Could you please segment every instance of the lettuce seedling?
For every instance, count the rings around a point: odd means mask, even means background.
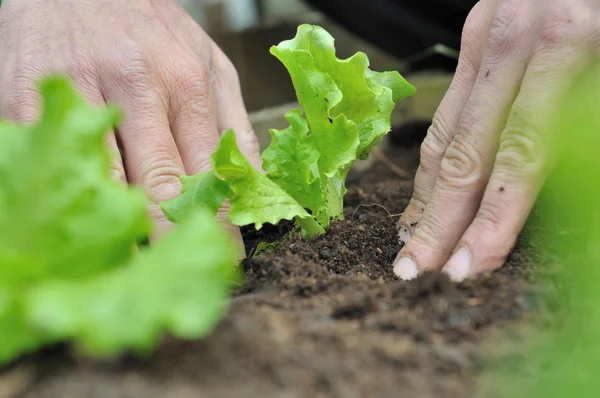
[[[143,193],[113,181],[110,175],[110,157],[105,145],[107,132],[118,122],[120,112],[112,107],[97,109],[90,107],[78,94],[66,78],[54,77],[43,81],[39,87],[44,104],[40,121],[26,125],[0,121],[0,365],[48,343],[71,339],[90,354],[103,355],[114,354],[128,348],[144,350],[154,346],[163,330],[184,337],[199,337],[209,332],[223,312],[230,286],[235,277],[237,257],[235,246],[206,211],[194,211],[188,222],[177,227],[169,237],[136,255],[132,249],[136,241],[148,235],[151,225],[147,212],[148,203]]]
[[[333,37],[320,27],[311,25],[300,25],[296,37],[271,48],[271,53],[281,61],[290,74],[301,109],[291,109],[285,116],[290,125],[285,130],[271,130],[272,143],[262,154],[264,174],[253,168],[237,147],[234,131],[228,130],[222,135],[218,148],[212,156],[212,170],[198,176],[181,178],[183,187],[181,196],[171,201],[162,203],[162,210],[171,221],[180,222],[195,207],[210,204],[214,211],[218,208],[217,204],[226,198],[230,200],[229,220],[239,226],[253,224],[258,230],[265,223],[277,224],[280,220],[294,218],[307,236],[322,233],[331,221],[343,219],[343,198],[346,192],[345,180],[354,160],[367,158],[370,151],[390,129],[390,117],[396,102],[415,93],[415,89],[397,72],[375,72],[370,70],[367,56],[360,52],[343,61],[336,57]]]

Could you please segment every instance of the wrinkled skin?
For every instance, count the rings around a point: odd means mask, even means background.
[[[408,280],[425,271],[443,270],[456,282],[472,275],[501,267],[512,247],[552,166],[556,141],[550,121],[559,101],[578,75],[600,55],[600,0],[482,0],[472,10],[464,27],[459,64],[453,81],[436,114],[421,149],[421,163],[416,176],[414,196],[400,220],[400,240],[406,243],[395,261],[394,270],[401,278]]]
[[[20,121],[33,120],[39,113],[39,99],[34,84],[41,76],[57,72],[67,73],[92,103],[102,105],[106,102],[116,103],[126,112],[126,118],[115,134],[110,134],[108,143],[116,155],[113,170],[116,178],[143,186],[152,202],[150,210],[158,225],[157,236],[169,226],[157,203],[177,196],[180,189],[178,176],[184,173],[192,174],[210,169],[210,156],[217,144],[220,132],[233,127],[238,134],[238,146],[255,165],[259,164],[258,145],[246,113],[236,71],[225,55],[175,0],[4,0],[0,12],[0,117]],[[123,159],[118,155],[117,136],[124,154]],[[232,229],[239,239],[239,230]]]

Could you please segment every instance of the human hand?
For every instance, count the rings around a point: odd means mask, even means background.
[[[259,166],[258,145],[245,110],[236,71],[231,63],[218,47],[174,0],[4,0],[0,14],[0,117],[23,121],[35,119],[38,114],[38,96],[34,83],[40,76],[58,72],[67,73],[92,103],[102,105],[107,101],[116,103],[126,112],[126,118],[115,134],[110,133],[108,144],[116,154],[112,170],[118,179],[143,186],[152,203],[150,212],[158,225],[157,236],[169,226],[157,203],[177,197],[180,189],[179,175],[193,174],[210,169],[210,155],[217,146],[220,133],[229,128],[235,128],[239,147],[255,166]],[[122,161],[117,145],[118,140],[124,154]]]
[[[580,72],[600,53],[600,3],[596,0],[481,0],[472,11],[464,27],[459,62],[452,84],[435,115],[421,149],[421,163],[415,179],[414,196],[399,222],[400,241],[407,242],[394,262],[394,273],[406,281],[425,271],[443,270],[456,282],[475,274],[502,266],[525,222],[554,159],[552,148],[555,144],[550,115],[559,110],[560,99]]]

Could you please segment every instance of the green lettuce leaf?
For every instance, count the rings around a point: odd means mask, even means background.
[[[234,132],[230,129],[222,135],[217,149],[212,156],[212,165],[216,176],[228,183],[230,190],[230,201],[229,220],[236,225],[243,225],[254,224],[258,230],[265,223],[277,224],[282,219],[290,220],[295,218],[305,229],[308,234],[323,233],[322,228],[315,222],[312,217],[293,197],[289,195],[275,183],[255,169],[243,155],[237,146]]]
[[[121,186],[110,179],[110,156],[105,149],[105,134],[119,120],[120,114],[115,108],[95,109],[87,105],[65,78],[51,78],[38,85],[43,99],[43,111],[40,121],[30,125],[19,125],[4,121],[0,125],[0,342],[0,362],[53,338],[28,328],[23,313],[22,293],[30,287],[52,279],[86,279],[118,266],[130,257],[135,240],[146,235],[151,228],[146,212],[146,199],[142,192]]]
[[[179,223],[185,219],[188,211],[201,207],[206,208],[215,214],[223,204],[229,192],[229,185],[224,181],[217,178],[213,172],[209,171],[191,176],[184,175],[179,178],[182,184],[181,195],[173,200],[161,203],[161,208],[165,215],[169,221]]]
[[[95,109],[89,106],[64,76],[45,79],[39,86],[44,106],[40,120],[27,126],[0,120],[0,365],[49,343],[71,338],[94,354],[111,354],[126,348],[148,349],[164,329],[183,337],[201,336],[209,332],[223,312],[237,259],[236,246],[227,240],[214,218],[205,214],[185,213],[191,221],[175,228],[172,236],[136,257],[133,248],[137,240],[146,236],[152,228],[147,212],[148,201],[143,193],[112,180],[110,173],[110,156],[106,146],[106,135],[119,119],[120,113],[113,107]],[[212,197],[213,210],[220,200]],[[180,218],[177,208],[173,213]]]
[[[298,98],[306,114],[305,121],[300,110],[290,111],[286,116],[291,126],[283,131],[271,130],[272,144],[263,152],[264,168],[268,176],[303,205],[308,208],[322,226],[327,226],[330,220],[343,218],[343,197],[346,192],[344,184],[347,172],[356,158],[366,158],[369,152],[390,129],[390,118],[396,101],[413,94],[416,90],[396,72],[377,73],[370,70],[367,56],[360,52],[345,60],[337,59],[333,37],[320,27],[311,25],[301,25],[295,38],[271,48],[271,52],[283,63],[290,73]]]
[[[0,286],[19,286],[53,278],[87,278],[91,275],[118,265],[131,255],[131,242],[149,233],[150,223],[146,213],[146,198],[141,191],[128,189],[112,181],[110,174],[110,157],[105,148],[105,134],[118,121],[120,114],[115,108],[95,109],[86,104],[66,79],[55,78],[44,81],[39,87],[44,101],[43,113],[39,122],[29,126],[4,123],[0,127],[0,253]]]
[[[26,306],[31,322],[41,330],[58,338],[72,340],[86,353],[101,356],[117,354],[126,349],[133,349],[145,352],[155,346],[164,331],[168,331],[175,336],[192,339],[202,337],[210,333],[225,311],[231,284],[239,279],[239,270],[235,265],[239,256],[233,243],[208,210],[191,215],[153,248],[143,252],[126,267],[117,269],[92,280],[75,284],[70,281],[50,282],[31,290],[27,297]]]
[[[357,132],[359,140],[356,150],[351,159],[343,158],[346,163],[340,162],[339,168],[358,158],[366,158],[370,150],[390,129],[390,116],[396,102],[415,93],[415,89],[397,72],[389,72],[379,73],[369,70],[369,60],[365,53],[359,52],[347,59],[341,60],[336,57],[334,38],[321,27],[306,24],[299,27],[296,37],[271,48],[271,53],[281,61],[289,71],[299,101],[306,113],[311,133],[317,135],[317,141],[324,140],[334,141],[337,145],[320,147],[322,156],[329,159],[339,157],[338,152],[345,153],[352,145],[340,139],[339,134],[331,139],[332,131],[336,119],[341,118],[345,123],[344,129],[348,140],[352,140]],[[324,174],[331,176],[333,170],[322,170]]]

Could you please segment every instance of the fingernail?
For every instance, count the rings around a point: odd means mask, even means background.
[[[452,281],[457,282],[461,282],[469,275],[471,266],[471,261],[469,252],[466,247],[461,247],[450,259],[443,269],[442,272],[446,273]]]
[[[414,279],[418,276],[418,270],[416,265],[414,261],[408,257],[402,257],[395,263],[393,271],[395,275],[406,281]]]
[[[409,230],[405,227],[400,227],[398,233],[400,244],[401,246],[406,244],[411,238],[411,234]]]

